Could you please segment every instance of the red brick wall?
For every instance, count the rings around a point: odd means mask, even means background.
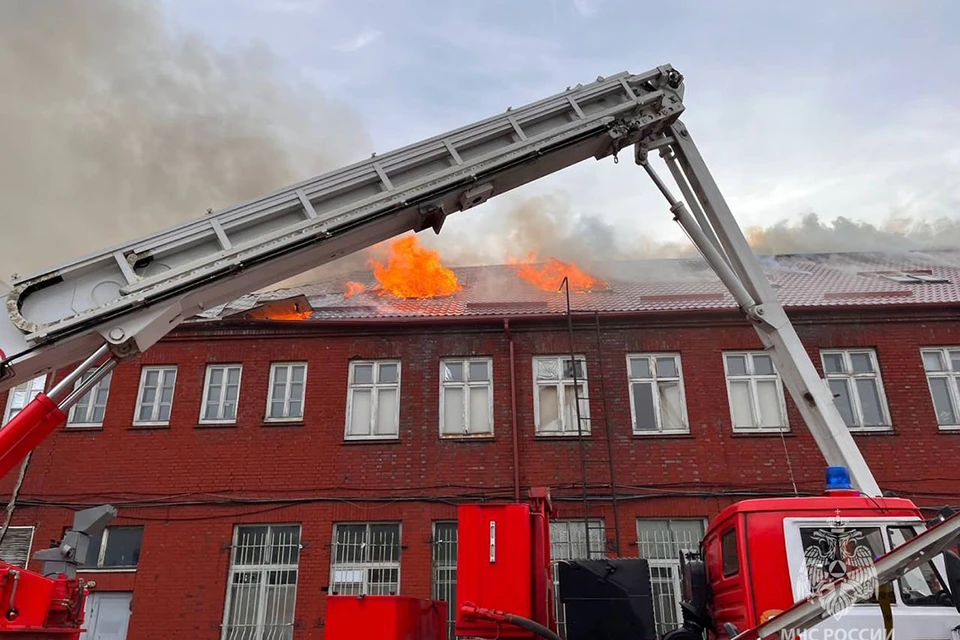
[[[330,329],[299,324],[280,332],[253,325],[215,330],[186,329],[115,372],[103,430],[60,431],[36,452],[24,483],[22,500],[74,505],[112,501],[121,506],[121,522],[145,524],[143,551],[137,573],[95,574],[100,589],[135,589],[130,638],[217,637],[223,610],[232,526],[242,522],[302,522],[304,543],[297,603],[298,638],[322,638],[323,588],[328,584],[332,525],[336,521],[403,521],[402,593],[429,596],[431,521],[455,518],[454,502],[513,497],[509,343],[501,324],[469,326]],[[710,517],[732,501],[731,490],[791,491],[787,455],[800,490],[819,491],[824,463],[796,408],[787,400],[791,433],[784,436],[732,434],[721,352],[760,347],[754,330],[732,319],[679,319],[604,321],[599,355],[592,322],[577,330],[575,351],[587,355],[593,433],[584,445],[590,493],[609,496],[608,430],[613,443],[623,554],[636,555],[636,517]],[[960,323],[929,317],[799,317],[796,326],[818,368],[820,347],[876,347],[895,432],[857,436],[857,442],[884,488],[929,505],[957,503],[959,433],[938,432],[918,348],[960,344]],[[564,324],[513,324],[521,486],[549,485],[560,500],[561,516],[580,517],[580,460],[577,440],[538,439],[533,434],[532,356],[569,352]],[[690,426],[690,436],[642,437],[632,436],[625,353],[639,351],[680,351]],[[438,421],[439,358],[462,355],[488,355],[494,359],[495,437],[491,440],[440,440]],[[401,358],[402,362],[400,437],[397,442],[353,443],[343,441],[348,363],[353,358]],[[305,421],[300,425],[263,424],[270,361],[305,360],[309,363]],[[235,426],[198,426],[205,365],[210,362],[243,362],[239,420]],[[179,369],[170,428],[131,427],[141,364],[177,364]],[[19,507],[15,524],[37,524],[36,550],[72,519],[66,508]],[[218,500],[225,496],[287,500],[286,504],[170,506],[163,501]],[[591,510],[605,518],[609,540],[615,537],[610,505],[598,501]],[[607,403],[600,396],[600,372]]]

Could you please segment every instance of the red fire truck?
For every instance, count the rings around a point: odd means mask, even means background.
[[[42,394],[0,430],[0,474],[6,474],[65,420],[67,411],[120,362],[143,353],[183,321],[203,311],[407,231],[441,230],[446,217],[591,157],[616,159],[627,148],[669,204],[671,213],[725,286],[761,339],[828,464],[849,479],[831,487],[846,492],[823,497],[744,502],[720,515],[706,533],[704,559],[685,558],[686,621],[675,634],[745,638],[843,628],[822,620],[827,612],[867,599],[844,619],[886,622],[895,609],[899,640],[946,640],[960,619],[945,602],[958,592],[958,572],[952,555],[942,555],[960,530],[960,517],[951,517],[928,529],[910,501],[885,498],[750,248],[681,117],[684,110],[684,77],[668,64],[643,73],[605,77],[441,135],[305,181],[190,222],[0,286],[6,305],[0,316],[0,391],[61,367],[80,363],[48,393]],[[476,637],[555,637],[548,547],[549,498],[543,491],[533,496],[533,505],[465,506],[461,509],[458,629]],[[77,638],[82,627],[86,586],[75,574],[91,536],[101,530],[116,511],[107,506],[81,513],[58,547],[37,554],[44,566],[39,574],[0,563],[0,633],[23,638]],[[560,598],[588,638],[649,637],[642,615],[625,615],[623,604],[643,608],[643,561],[610,560],[560,565]],[[350,602],[331,597],[332,637],[430,638],[437,626],[426,620],[436,605],[399,598]],[[368,608],[376,606],[382,619],[405,620],[406,630],[370,630]],[[648,160],[651,152],[659,154],[683,197],[678,199]],[[608,621],[622,619],[631,636],[610,635]],[[869,604],[864,572],[877,587],[877,604]]]

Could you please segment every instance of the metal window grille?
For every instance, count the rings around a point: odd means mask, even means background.
[[[637,434],[654,433],[688,433],[689,427],[683,385],[680,354],[663,354],[631,354],[627,356],[629,391],[633,424],[633,432]]]
[[[330,593],[336,595],[398,595],[400,583],[400,523],[357,523],[353,524],[339,524],[335,525],[331,570]]]
[[[836,406],[847,426],[852,429],[889,429],[891,424],[875,351],[870,350],[846,350],[822,351],[821,355],[827,384],[834,397]]]
[[[453,436],[473,435],[478,434],[489,435],[493,433],[492,361],[488,358],[474,359],[442,360],[440,366],[441,392],[440,405],[440,435]]]
[[[923,349],[921,353],[933,404],[937,417],[938,424],[942,428],[960,428],[960,348],[938,348],[936,349]]]
[[[606,557],[606,546],[604,521],[600,519],[591,519],[587,521],[589,528],[589,537],[588,537],[584,520],[568,519],[558,519],[550,522],[551,559],[554,563],[553,572],[555,599],[555,615],[560,636],[566,639],[565,609],[559,598],[559,578],[556,565],[558,561],[582,559],[600,559]],[[589,556],[587,542],[589,539]]]
[[[276,363],[271,366],[270,381],[270,396],[268,400],[267,415],[267,420],[298,420],[303,418],[307,365],[303,363]]]
[[[580,431],[587,436],[590,432],[590,426],[587,375],[585,358],[579,355],[575,357],[577,387],[574,386],[574,362],[568,357],[534,357],[533,364],[535,375],[534,386],[535,431],[537,435],[567,435],[576,436],[578,432],[576,401],[579,396],[581,422]]]
[[[90,425],[102,425],[104,418],[112,376],[111,371],[71,408],[67,425],[79,426]],[[77,383],[76,387],[91,376],[92,372],[83,376],[82,380]]]
[[[241,378],[242,367],[238,365],[225,366],[221,365],[212,365],[207,368],[202,407],[201,422],[232,422],[236,421]]]
[[[5,424],[22,410],[44,389],[47,376],[43,375],[26,382],[11,389],[8,395],[7,403],[4,414],[3,424]]]
[[[30,526],[11,526],[6,529],[0,547],[0,560],[9,564],[15,565],[19,567],[26,567],[29,557],[33,539],[34,527]]]
[[[235,527],[221,640],[293,640],[300,545],[300,525],[244,525]]]
[[[134,420],[134,424],[165,424],[169,422],[177,374],[177,367],[146,367],[142,370],[140,386],[138,393],[136,414]]]
[[[763,352],[724,353],[727,388],[733,426],[734,430],[781,430],[787,427],[785,403],[782,382],[770,355]]]
[[[448,635],[449,640],[455,639],[456,608],[457,566],[457,545],[458,537],[457,522],[435,522],[432,549],[433,568],[432,597],[436,600],[447,601]]]
[[[399,415],[400,361],[355,361],[350,363],[350,378],[349,382],[345,434],[345,439],[373,439],[394,438],[398,436]]]
[[[654,614],[657,633],[662,637],[665,633],[678,627],[682,622],[680,604],[682,595],[679,556],[680,552],[690,552],[698,550],[705,531],[705,521],[698,519],[637,519],[638,545],[640,556],[647,559],[650,569],[652,593],[654,601]]]

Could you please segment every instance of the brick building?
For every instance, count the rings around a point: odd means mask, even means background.
[[[755,334],[714,277],[697,261],[618,264],[606,287],[572,295],[572,346],[563,295],[530,287],[508,266],[457,269],[463,289],[452,297],[401,301],[369,291],[345,298],[342,281],[249,296],[185,324],[138,360],[124,363],[71,413],[70,423],[36,451],[29,463],[0,553],[19,562],[60,535],[77,508],[111,502],[121,515],[95,547],[100,551],[83,576],[96,582],[90,625],[127,624],[129,638],[323,638],[326,592],[449,596],[456,585],[456,504],[523,499],[529,486],[550,486],[561,513],[552,533],[555,557],[613,554],[651,558],[659,623],[668,627],[676,617],[676,551],[697,542],[708,518],[741,497],[820,492],[824,462]],[[764,266],[883,488],[931,507],[959,503],[960,447],[960,251],[889,256],[845,254],[767,258]],[[0,398],[5,421],[22,406],[32,390],[24,387]],[[17,478],[7,477],[2,488],[9,497]]]

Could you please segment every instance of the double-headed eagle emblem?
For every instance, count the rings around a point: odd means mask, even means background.
[[[846,608],[877,593],[878,582],[873,553],[861,530],[842,529],[818,529],[810,535],[815,543],[806,548],[804,553],[806,570],[800,577],[802,584],[824,610],[835,619],[839,618]],[[837,581],[847,577],[853,589],[843,590],[837,588]]]

